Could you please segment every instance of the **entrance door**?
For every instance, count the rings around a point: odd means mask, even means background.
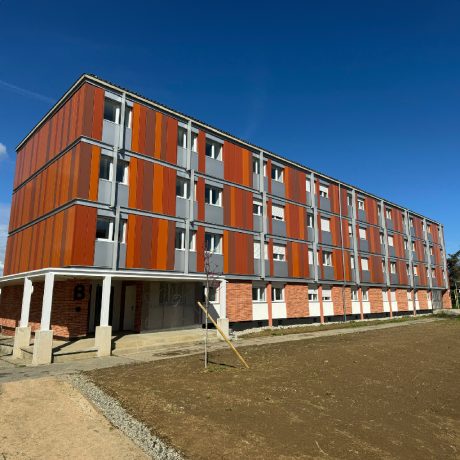
[[[125,291],[124,315],[123,324],[123,330],[134,330],[135,317],[136,297],[136,286],[132,285],[130,286],[126,286]]]

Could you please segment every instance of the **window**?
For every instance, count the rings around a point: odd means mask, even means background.
[[[361,261],[361,267],[363,271],[368,271],[369,269],[368,263],[368,259],[366,258],[362,258]]]
[[[410,222],[410,226],[413,227],[414,221],[413,223],[413,219],[414,218],[410,217],[409,222]]]
[[[355,260],[354,256],[350,256],[350,263],[351,269],[355,269]]]
[[[318,301],[318,296],[317,289],[309,289],[308,292],[308,300],[311,301]]]
[[[332,266],[332,254],[331,252],[323,251],[323,265],[326,266]]]
[[[128,183],[128,177],[129,163],[125,161],[121,160],[117,160],[117,170],[116,179],[119,183],[127,185]]]
[[[273,180],[277,181],[282,183],[283,181],[284,169],[280,167],[273,165],[272,167],[271,176]]]
[[[385,264],[385,260],[383,258],[381,262],[382,264],[382,272],[385,273],[386,268]]]
[[[432,268],[431,271],[431,277],[434,278],[436,277],[436,272],[434,268]]]
[[[319,193],[320,197],[324,198],[328,198],[328,186],[322,185],[320,185],[319,189]]]
[[[175,243],[175,249],[180,250],[185,250],[185,231],[184,229],[176,228]]]
[[[205,185],[205,203],[211,205],[217,206],[221,206],[221,189],[209,185]]]
[[[388,245],[393,247],[394,245],[394,240],[393,236],[388,236]]]
[[[429,252],[432,257],[434,254],[433,250],[433,246],[430,246],[429,248]]]
[[[105,155],[101,155],[100,159],[99,178],[105,180],[111,181],[113,177],[113,162],[112,158]]]
[[[313,265],[313,252],[310,248],[308,251],[308,261],[309,265]]]
[[[330,219],[328,218],[321,218],[321,230],[326,232],[330,232]]]
[[[418,276],[418,267],[419,266],[415,265],[413,267],[413,272],[414,276]]]
[[[104,120],[105,120],[118,124],[120,123],[120,113],[121,105],[120,103],[107,98],[106,97],[104,104]]]
[[[362,300],[364,301],[368,301],[368,293],[367,289],[362,289]]]
[[[276,220],[284,221],[284,207],[272,204],[272,217],[275,221]]]
[[[264,302],[265,300],[265,287],[263,286],[253,286],[252,291],[252,300],[256,302]]]
[[[392,218],[392,210],[388,208],[386,208],[386,218],[391,220]]]
[[[313,228],[313,215],[311,214],[307,214],[307,227],[309,228]]]
[[[350,224],[348,224],[348,233],[349,237],[352,237],[353,232],[352,231],[352,225]]]
[[[261,257],[261,248],[260,241],[254,241],[253,245],[254,249],[254,259],[260,259]]]
[[[382,233],[380,233],[380,243],[383,244],[384,244],[384,234]]]
[[[206,156],[217,160],[221,160],[222,156],[222,144],[213,140],[209,139],[206,139]]]
[[[357,301],[359,300],[358,293],[356,289],[351,289],[351,300],[353,301]]]
[[[418,301],[418,291],[415,291],[414,289],[414,300],[417,301]]]
[[[411,247],[412,251],[414,251],[415,253],[416,249],[415,241],[412,241],[411,243]]]
[[[360,227],[359,230],[359,238],[363,240],[366,240],[366,228]]]
[[[407,250],[408,248],[408,243],[407,239],[404,239],[404,249]]]
[[[306,191],[310,193],[311,191],[311,180],[309,176],[307,176],[306,179]]]
[[[406,223],[406,218],[404,212],[401,213],[403,227],[405,227]]]
[[[352,206],[352,196],[351,194],[347,194],[347,204],[348,206]]]
[[[176,196],[181,198],[188,199],[189,197],[189,181],[186,179],[181,177],[177,177],[176,182]]]
[[[273,247],[273,260],[281,261],[285,261],[285,252],[286,248],[284,245],[280,245],[274,244]]]
[[[361,210],[365,210],[365,204],[363,199],[359,198],[357,200],[358,205],[358,209]]]
[[[324,289],[323,287],[322,292],[322,300],[325,301],[330,301],[332,300],[331,293],[331,289]]]
[[[270,259],[268,257],[268,243],[264,243],[264,259],[266,260]]]
[[[253,203],[253,214],[261,216],[263,212],[263,208],[262,203],[263,202],[254,200]]]
[[[396,274],[396,264],[395,262],[391,262],[390,265],[390,273],[392,274]]]
[[[205,233],[205,250],[208,252],[219,254],[221,253],[221,235],[212,233]]]
[[[179,126],[178,129],[178,147],[181,147],[185,149],[187,148],[187,136],[188,138],[187,132],[187,128]],[[198,136],[196,132],[191,131],[191,150],[195,152],[197,152],[197,140]]]
[[[280,302],[284,301],[284,288],[280,287],[272,287],[272,300],[275,302]]]
[[[189,235],[190,237],[190,245],[189,247],[190,251],[195,251],[196,245],[196,232],[194,231],[190,231]]]
[[[377,207],[377,213],[380,218],[381,215],[381,207],[379,204]]]
[[[257,157],[253,157],[252,162],[252,170],[254,174],[260,174],[260,159]]]
[[[131,129],[132,123],[132,108],[130,107],[126,107],[125,118],[125,127]]]
[[[429,223],[427,226],[427,231],[430,235],[431,233],[431,226]]]
[[[122,219],[120,220],[119,239],[119,243],[126,244],[127,238],[127,221],[126,219]]]
[[[213,286],[209,286],[207,295],[208,299],[208,301],[213,302],[218,302],[218,291],[217,287]]]
[[[411,300],[411,291],[409,290],[407,290],[407,299],[410,300]]]
[[[96,239],[100,240],[113,241],[113,231],[114,223],[113,219],[104,217],[97,217],[96,234]]]
[[[410,269],[409,264],[406,264],[406,273],[409,277],[410,273]]]

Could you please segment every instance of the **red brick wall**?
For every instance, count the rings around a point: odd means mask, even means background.
[[[228,282],[226,288],[227,316],[230,322],[239,321],[252,321],[252,282],[246,282]]]
[[[296,318],[307,317],[309,316],[308,299],[308,285],[302,284],[285,284],[285,295],[287,315],[288,318]]]
[[[443,304],[443,308],[447,308],[448,309],[452,308],[452,304],[449,290],[448,290],[443,293],[443,298],[442,300]]]
[[[419,304],[419,308],[423,310],[429,309],[428,308],[428,294],[426,290],[418,290],[417,292]]]
[[[331,292],[333,304],[334,311],[334,315],[343,315],[344,313],[343,304],[345,299],[346,315],[352,315],[351,292],[351,288],[346,286],[342,294],[342,286],[333,286]]]
[[[56,281],[54,287],[51,320],[51,327],[56,338],[73,338],[87,334],[88,317],[91,283],[87,281],[79,280],[73,280],[69,281]],[[4,328],[2,333],[9,334],[14,334],[14,328],[18,326],[21,312],[22,301],[23,285],[3,287],[0,299],[0,325]],[[31,300],[29,323],[33,331],[37,330],[40,326],[44,285],[41,283],[34,283],[34,289]],[[85,297],[81,300],[74,300],[74,289],[77,284],[83,285],[85,290]]]
[[[408,311],[408,305],[407,290],[403,289],[396,289],[396,299],[397,303],[398,311]]]
[[[382,288],[376,288],[370,287],[368,290],[368,297],[369,297],[371,313],[381,313],[384,311],[383,306]]]

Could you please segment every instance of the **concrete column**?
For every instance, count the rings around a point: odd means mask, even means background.
[[[31,331],[31,327],[28,326],[30,307],[31,300],[31,296],[33,292],[33,285],[30,279],[26,277],[24,279],[24,283],[22,305],[21,316],[19,324],[15,331],[13,350],[13,358],[22,358],[22,353],[21,348],[26,347],[30,345]]]
[[[391,289],[387,289],[387,298],[389,303],[390,311],[390,318],[394,317],[393,316],[393,312],[391,296]]]
[[[226,336],[228,339],[229,335],[229,322],[228,318],[218,318],[217,320],[217,324]],[[218,332],[220,331],[216,331],[217,333],[217,335],[220,340],[224,340],[224,339],[220,333]]]
[[[229,334],[229,320],[226,314],[226,287],[227,281],[223,279],[220,283],[219,291],[220,313],[220,318],[217,319],[217,323],[218,325],[226,335],[228,338]],[[224,340],[220,333],[216,331],[219,339]]]
[[[323,301],[322,290],[322,286],[320,285],[317,290],[320,304],[320,320],[321,324],[324,324],[324,316]]]
[[[269,282],[266,287],[266,294],[268,310],[268,324],[269,326],[273,326],[272,309],[272,287],[271,282]]]
[[[98,349],[98,355],[99,357],[111,355],[111,344],[112,328],[109,324],[110,301],[111,287],[111,276],[106,276],[103,280],[101,306],[100,325],[96,327],[95,338],[95,345]]]
[[[364,319],[363,308],[363,303],[362,290],[360,286],[358,289],[358,294],[360,305],[360,319],[362,320]]]
[[[33,352],[32,365],[50,364],[52,360],[52,353],[53,333],[50,327],[51,312],[55,277],[54,273],[47,273],[45,276],[45,280],[41,319],[40,330],[35,332],[34,347]]]

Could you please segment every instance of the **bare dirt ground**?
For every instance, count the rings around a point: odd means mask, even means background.
[[[116,397],[129,412],[148,426],[156,434],[190,458],[243,458],[247,459],[330,458],[351,459],[394,458],[427,459],[460,458],[460,400],[458,394],[458,384],[460,376],[460,320],[443,320],[428,323],[418,322],[406,326],[316,339],[239,348],[252,368],[244,371],[229,351],[216,351],[211,354],[212,366],[204,372],[202,357],[194,356],[93,371],[87,375],[112,396]]]
[[[55,378],[24,380],[0,385],[0,460],[22,459],[113,459],[117,458],[130,459],[147,459],[146,455],[124,435],[112,427],[106,419],[77,391],[67,382]]]

